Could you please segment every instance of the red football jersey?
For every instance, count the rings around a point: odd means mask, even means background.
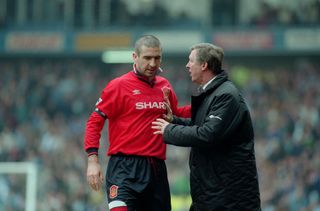
[[[111,155],[119,153],[129,155],[150,156],[165,160],[166,156],[166,144],[162,141],[162,136],[153,134],[152,123],[156,118],[162,118],[162,115],[166,113],[166,109],[164,103],[164,92],[169,95],[170,104],[174,115],[182,117],[191,117],[190,106],[178,108],[178,104],[177,97],[172,88],[168,80],[160,76],[156,76],[153,86],[140,79],[131,71],[109,82],[102,92],[101,96],[96,105],[96,109],[105,114],[109,122],[108,126],[109,132],[109,148],[107,154]],[[93,147],[98,148],[99,144],[100,135],[103,126],[96,129],[100,131],[93,131],[89,124],[95,124],[95,119],[102,118],[97,115],[91,116],[87,123],[85,142],[85,149]],[[89,134],[95,132],[100,134],[99,135]]]

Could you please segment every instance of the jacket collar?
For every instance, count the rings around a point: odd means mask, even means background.
[[[228,80],[228,76],[226,72],[224,71],[221,72],[221,73],[216,76],[214,80],[213,80],[206,86],[205,90],[201,95],[204,93],[210,93],[212,92],[223,83]]]

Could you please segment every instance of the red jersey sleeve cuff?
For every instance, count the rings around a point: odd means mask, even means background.
[[[86,151],[88,155],[88,156],[95,155],[93,154],[98,155],[98,148],[88,148]]]

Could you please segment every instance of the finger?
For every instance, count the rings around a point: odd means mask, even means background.
[[[93,184],[94,190],[96,191],[100,190],[101,184],[100,182],[97,182]]]
[[[165,99],[164,103],[168,105],[166,106],[170,106],[171,104],[169,98],[165,98]]]
[[[96,187],[98,183],[99,185],[100,181],[100,180],[98,176],[93,176],[91,180],[91,184],[92,184]]]
[[[94,190],[95,190],[95,184],[94,183],[90,183],[90,187]]]
[[[171,108],[170,104],[169,104],[165,102],[164,101],[165,108],[169,114],[171,112]]]
[[[98,183],[96,183],[95,187],[96,185],[96,191],[100,190],[101,184],[99,181]]]
[[[165,124],[166,122],[166,120],[162,119],[157,119],[157,120],[152,122],[153,125],[157,125],[161,126]]]
[[[97,184],[93,184],[92,187],[92,189],[96,191],[99,190]]]
[[[94,184],[94,181],[92,177],[89,177],[88,179],[88,183],[90,186]]]
[[[90,187],[94,190],[95,190],[95,184],[91,182],[90,184],[89,182]]]
[[[101,184],[104,182],[104,178],[103,174],[100,174],[100,180]]]
[[[170,101],[165,101],[164,103],[165,107],[170,108],[171,108],[171,106]]]
[[[153,126],[151,127],[155,126],[159,126],[163,124],[162,123],[157,121],[156,121],[152,122],[152,124]]]
[[[152,129],[156,129],[161,130],[161,129],[163,126],[163,124],[158,124],[160,125],[155,125],[151,126]]]
[[[96,184],[98,183],[98,178],[99,177],[95,176],[93,178],[93,183]]]
[[[167,121],[161,118],[158,118],[157,117],[156,122],[165,123]]]
[[[94,183],[93,178],[93,176],[88,176],[87,179],[88,184],[90,185]]]
[[[150,128],[157,130],[161,130],[162,127],[160,126],[153,126]]]

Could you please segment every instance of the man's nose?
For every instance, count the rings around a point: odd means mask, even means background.
[[[188,72],[190,68],[189,67],[189,63],[187,63],[186,65],[186,69]]]
[[[156,60],[154,58],[150,60],[150,66],[154,67],[155,65],[156,67]]]

